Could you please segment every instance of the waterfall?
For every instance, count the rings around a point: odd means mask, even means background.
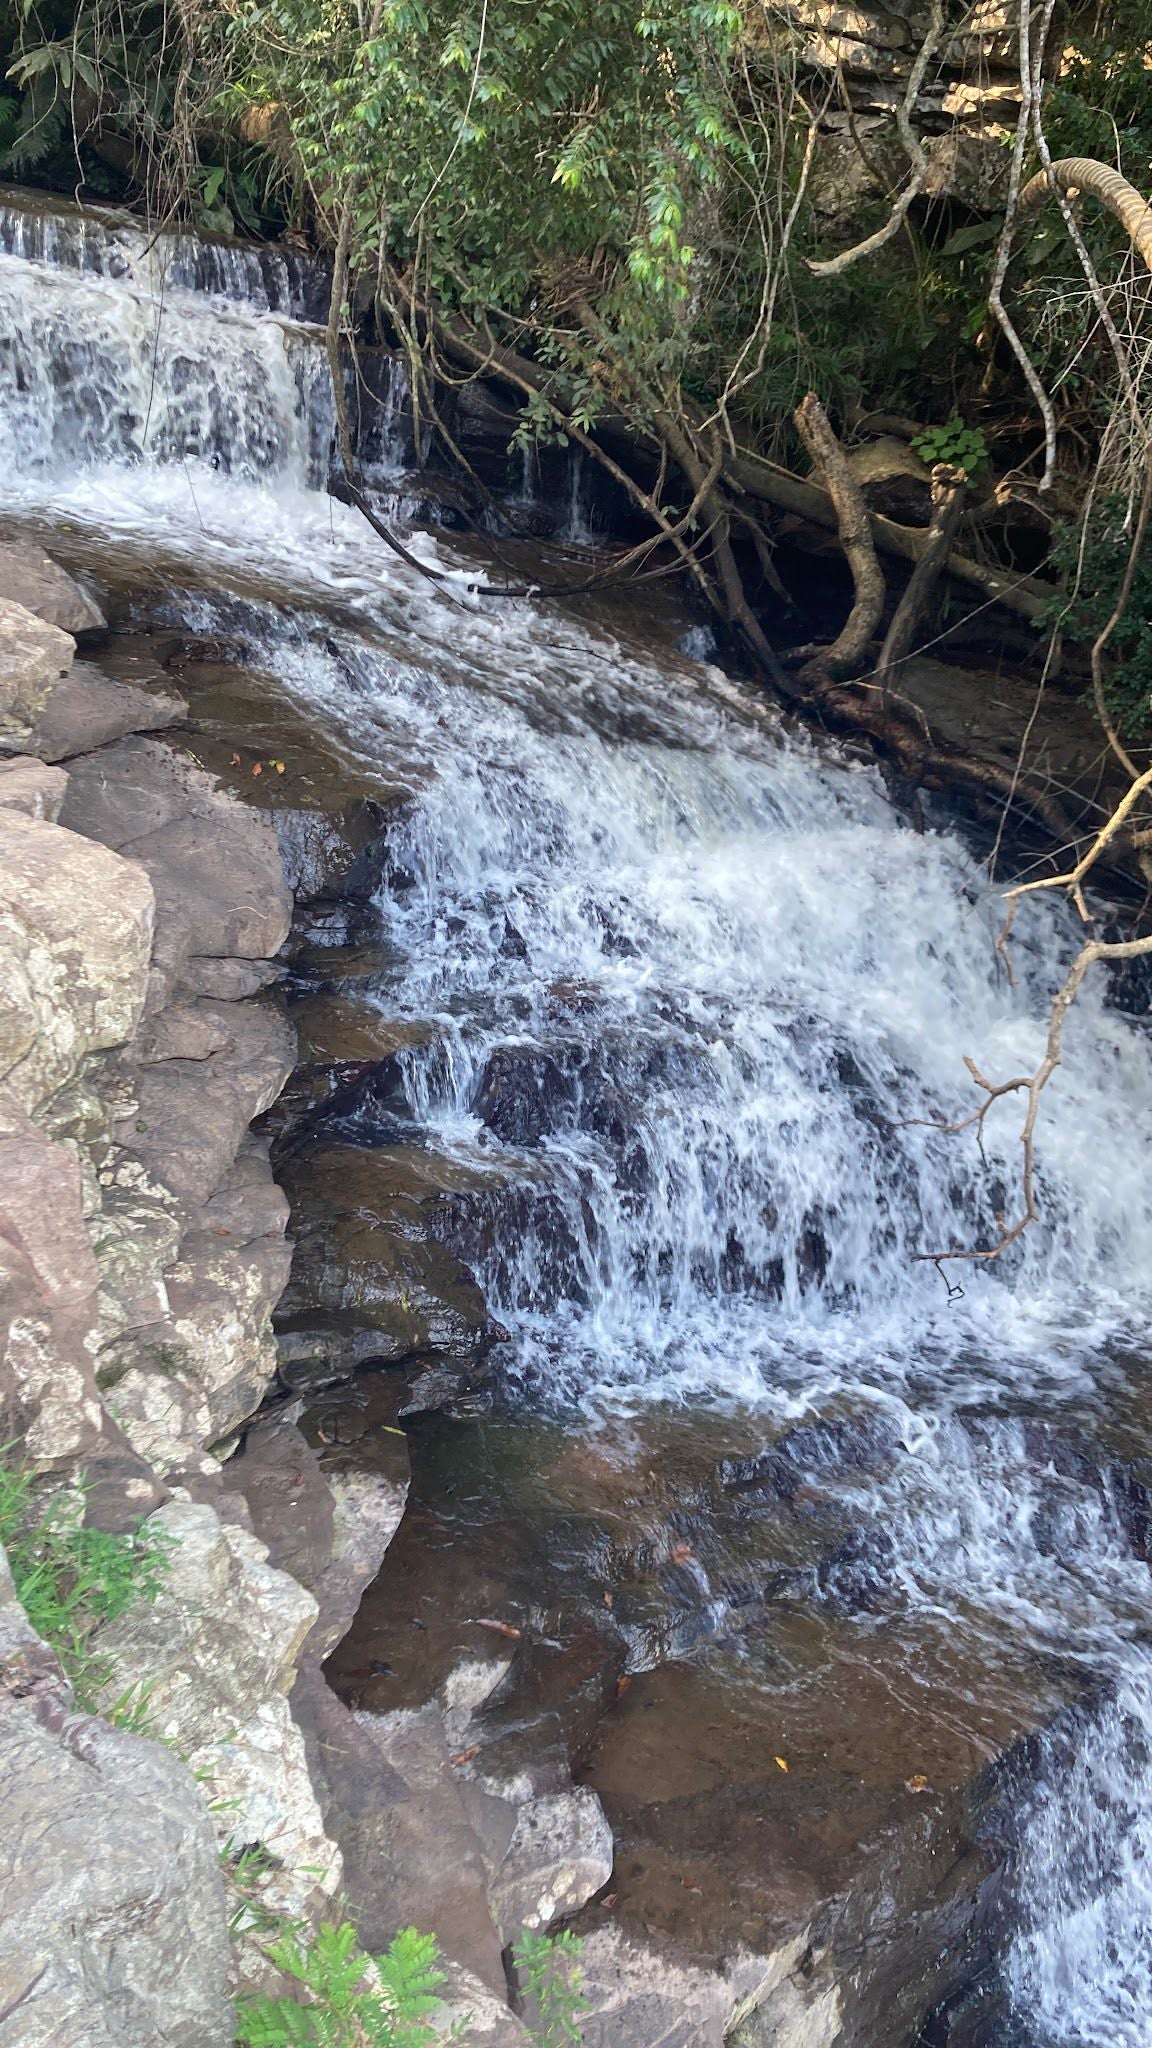
[[[1067,1022],[1063,1066],[1043,1097],[1036,1138],[1041,1219],[1001,1263],[955,1267],[964,1295],[950,1295],[931,1255],[988,1242],[1019,1201],[1019,1100],[996,1103],[980,1146],[940,1127],[976,1106],[966,1055],[994,1079],[1031,1070],[1044,1044],[1047,1005],[1079,938],[1059,905],[1037,902],[1017,919],[1014,986],[994,945],[1000,912],[960,838],[904,825],[872,772],[756,716],[715,669],[682,653],[664,658],[551,610],[484,598],[484,572],[419,534],[409,544],[442,580],[432,585],[386,554],[356,513],[324,495],[333,424],[316,277],[284,256],[146,235],[134,221],[7,207],[0,214],[0,510],[164,565],[174,609],[192,629],[235,631],[292,695],[408,790],[379,904],[390,944],[372,989],[382,1012],[411,1020],[403,1078],[415,1130],[517,1200],[514,1226],[472,1253],[496,1312],[512,1334],[500,1369],[558,1405],[602,1416],[661,1402],[751,1408],[771,1434],[799,1417],[881,1414],[896,1452],[874,1476],[851,1479],[856,1512],[886,1532],[888,1609],[972,1643],[991,1671],[1057,1655],[1098,1682],[1098,1705],[1072,1757],[1053,1750],[1021,1832],[1017,1931],[1006,1974],[1019,2008],[1049,2048],[1143,2048],[1152,1986],[1148,1930],[1152,1810],[1152,1675],[1143,1548],[1108,1469],[1059,1448],[1137,1415],[1152,1275],[1152,1181],[1137,1138],[1152,1109],[1152,1058],[1143,1026],[1109,1009],[1103,981],[1089,982]]]

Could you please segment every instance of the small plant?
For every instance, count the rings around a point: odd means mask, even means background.
[[[525,1932],[513,1949],[514,1965],[523,1977],[530,2008],[529,2029],[536,2048],[567,2048],[582,2041],[581,2016],[589,2009],[581,1987],[579,1960],[584,1946],[580,1938],[568,1931],[552,1937]]]
[[[59,1491],[40,1507],[34,1475],[5,1463],[0,1455],[0,1542],[7,1554],[16,1592],[33,1627],[57,1654],[82,1708],[95,1711],[97,1696],[111,1676],[111,1662],[98,1649],[98,1631],[138,1601],[152,1602],[163,1586],[172,1546],[167,1536],[147,1526],[133,1533],[115,1534],[83,1526],[80,1516],[83,1501]],[[148,1705],[131,1687],[112,1711],[127,1726],[138,1727]]]
[[[302,1997],[250,1996],[239,2001],[237,2048],[429,2048],[435,2037],[425,2023],[444,1975],[436,1966],[437,1941],[410,1928],[397,1933],[383,1957],[369,1958],[361,1948],[351,1924],[324,1924],[308,1943],[292,1931],[264,1949],[269,1961],[300,1985]]]
[[[982,429],[968,426],[957,413],[944,424],[930,429],[912,439],[911,446],[929,466],[942,463],[961,468],[971,480],[986,467],[988,459],[987,445]]]

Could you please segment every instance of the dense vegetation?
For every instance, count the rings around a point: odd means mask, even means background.
[[[963,40],[982,33],[961,0],[927,5],[897,75],[906,103],[888,122],[857,124],[852,94],[836,66],[835,12],[815,0],[306,0],[208,0],[193,9],[162,0],[10,0],[0,13],[7,85],[0,130],[8,174],[148,207],[210,228],[284,234],[335,251],[340,291],[334,327],[407,349],[420,425],[457,455],[437,407],[446,382],[495,371],[520,406],[520,438],[574,440],[610,472],[644,536],[622,568],[644,574],[683,568],[756,665],[783,681],[769,642],[785,600],[774,560],[780,513],[812,516],[774,466],[807,467],[793,411],[811,389],[842,433],[863,414],[894,411],[931,459],[949,460],[950,430],[969,486],[955,541],[980,591],[979,567],[1073,571],[1076,600],[1059,623],[1086,647],[1097,612],[1079,602],[1090,557],[1096,596],[1117,592],[1143,481],[1146,294],[1123,231],[1095,204],[1077,208],[1079,250],[1052,202],[1000,246],[1006,210],[1047,149],[1112,161],[1143,190],[1152,149],[1146,5],[1078,6],[1055,29],[1052,7],[979,49],[997,66],[1001,98],[950,134],[945,110]],[[1011,78],[1028,38],[1037,100],[1012,166]],[[1141,680],[1104,688],[1129,735],[1146,724],[1147,692]],[[989,316],[989,287],[1001,268],[1018,348]],[[1043,597],[1017,585],[1016,609],[1043,622]]]

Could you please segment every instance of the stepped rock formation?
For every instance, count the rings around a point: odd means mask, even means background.
[[[251,1423],[278,1375],[271,1313],[288,1280],[287,1205],[252,1122],[275,1101],[294,1066],[295,1039],[272,988],[297,889],[300,947],[372,892],[378,811],[330,816],[253,808],[161,735],[185,719],[182,697],[119,682],[74,655],[73,637],[104,626],[96,602],[39,549],[0,547],[0,1427],[50,1489],[64,1489],[91,1526],[124,1532],[147,1520],[169,1556],[159,1593],[99,1632],[105,1712],[139,1701],[145,1737],[78,1710],[66,1674],[26,1618],[0,1551],[0,1784],[9,1850],[0,1879],[0,2048],[229,2048],[235,1992],[271,1981],[257,1938],[230,1935],[238,1857],[259,1849],[250,1925],[275,1914],[306,1924],[350,1910],[370,1947],[413,1918],[440,1934],[447,1974],[435,2029],[484,2048],[524,2048],[529,2034],[509,2007],[502,1948],[576,1909],[611,1878],[612,1837],[593,1791],[458,1783],[451,1761],[484,1697],[466,1671],[418,1714],[356,1716],[328,1689],[321,1662],[342,1639],[404,1513],[408,1467],[396,1435],[365,1465],[338,1447],[317,1457],[288,1404]],[[719,2043],[741,2010],[761,2007],[781,2048],[834,2038],[837,1995],[782,1992],[787,1956],[749,1957],[732,1977],[687,1966],[676,1974],[622,1935],[588,1941],[589,2024],[617,2048]],[[467,1271],[447,1251],[431,1258],[430,1316],[438,1327],[461,1287],[475,1295],[475,1328],[458,1369],[482,1370],[487,1310]],[[435,1404],[459,1384],[450,1342],[441,1369],[415,1359],[412,1404]],[[315,1110],[306,1066],[280,1126]],[[350,1371],[330,1330],[327,1376]],[[390,1356],[387,1317],[368,1350]],[[298,1356],[288,1317],[283,1369]]]

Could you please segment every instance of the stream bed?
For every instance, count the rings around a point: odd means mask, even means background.
[[[487,598],[484,560],[423,533],[408,540],[436,582],[388,557],[362,519],[325,493],[333,423],[312,277],[244,251],[199,258],[125,224],[26,214],[14,203],[0,235],[0,514],[117,588],[127,675],[134,650],[179,643],[201,758],[227,772],[237,701],[272,803],[371,805],[376,837],[353,899],[316,901],[287,964],[306,1077],[277,1130],[300,1249],[281,1320],[285,1370],[321,1443],[408,1429],[414,1485],[406,1518],[328,1676],[366,1712],[421,1703],[465,1665],[489,1665],[465,1744],[478,1783],[585,1781],[600,1793],[617,1842],[611,1892],[586,1910],[709,1962],[808,1927],[837,1960],[847,2042],[1139,2048],[1152,2010],[1152,1645],[1148,1623],[1150,1182],[1144,1152],[1152,1079],[1147,1029],[1086,985],[1037,1124],[1041,1219],[999,1263],[938,1265],[937,1256],[991,1243],[1019,1198],[1019,1101],[996,1104],[983,1138],[940,1128],[976,1107],[966,1057],[992,1078],[1031,1070],[1076,932],[1055,904],[1020,915],[1008,982],[985,874],[958,833],[910,828],[870,768],[796,734],[679,645],[688,621]],[[396,448],[377,478],[395,497]]]

